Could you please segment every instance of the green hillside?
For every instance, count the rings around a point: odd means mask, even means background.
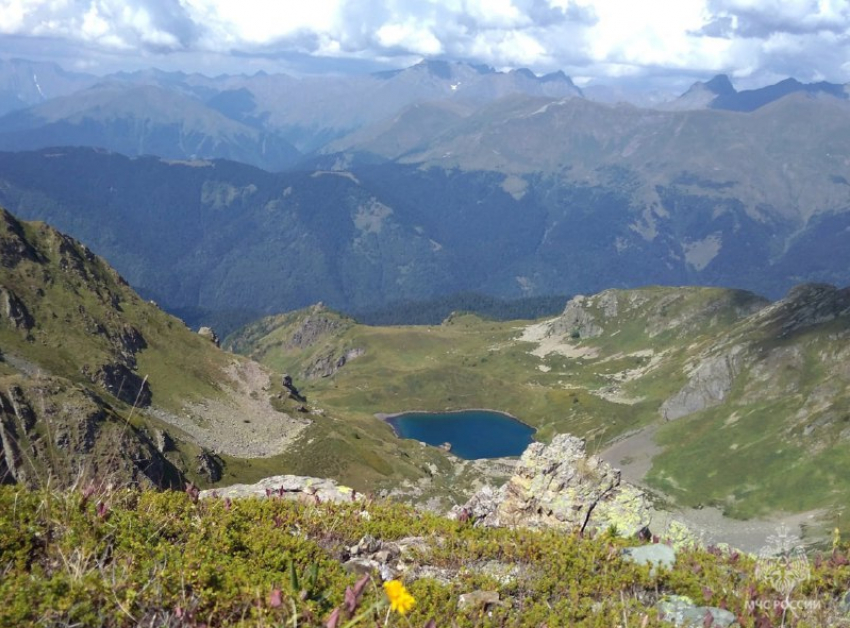
[[[547,441],[553,434],[566,432],[587,437],[596,452],[620,441],[626,449],[643,434],[653,434],[656,450],[634,452],[653,457],[640,479],[665,497],[685,506],[714,505],[736,517],[843,507],[849,495],[846,447],[850,401],[850,374],[846,368],[850,335],[850,291],[824,286],[802,286],[772,305],[751,293],[711,288],[650,288],[609,292],[572,299],[561,316],[535,323],[486,321],[471,315],[453,316],[436,326],[367,327],[320,307],[261,320],[228,338],[231,348],[273,367],[306,379],[316,402],[335,413],[368,423],[378,413],[489,407],[510,413],[538,429],[537,439]],[[613,462],[631,470],[628,454]]]
[[[87,248],[42,223],[24,223],[0,209],[0,422],[3,452],[0,474],[3,482],[14,481],[32,485],[66,486],[92,480],[120,482],[135,481],[156,485],[182,485],[183,475],[207,483],[216,479],[198,460],[215,460],[215,433],[222,428],[222,409],[238,412],[249,400],[275,421],[271,428],[245,423],[234,439],[274,437],[290,440],[305,424],[272,407],[270,398],[281,390],[277,380],[251,362],[221,351],[209,339],[192,332],[180,321],[140,298],[120,275]],[[256,383],[266,381],[265,391]]]

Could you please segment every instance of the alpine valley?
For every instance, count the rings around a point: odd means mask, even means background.
[[[850,479],[850,88],[795,80],[738,92],[727,76],[717,76],[652,107],[598,100],[617,91],[582,90],[560,71],[545,75],[437,60],[377,74],[305,77],[270,74],[208,76],[154,70],[101,76],[67,72],[50,63],[0,59],[0,485],[0,546],[0,624],[28,626],[387,626],[409,610],[415,625],[437,626],[811,626],[850,625],[850,562],[845,531]],[[521,457],[470,460],[393,432],[394,414],[494,410],[533,427],[533,440]],[[779,523],[818,558],[795,552],[787,564],[759,551]],[[807,575],[786,586],[789,572],[803,563]]]

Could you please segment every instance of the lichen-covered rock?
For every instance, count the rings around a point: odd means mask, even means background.
[[[294,499],[302,499],[307,498],[321,502],[343,502],[361,500],[362,496],[349,487],[338,485],[334,480],[313,477],[289,475],[281,475],[266,478],[252,485],[238,484],[216,489],[206,490],[200,493],[201,498],[217,497],[226,498],[259,497],[278,497]]]
[[[662,539],[676,550],[687,549],[704,546],[702,539],[683,523],[672,519],[660,535]]]
[[[620,472],[606,463],[600,457],[586,455],[584,440],[567,434],[555,436],[551,444],[533,443],[525,451],[515,469],[513,477],[497,491],[487,486],[474,495],[465,506],[453,508],[452,517],[470,518],[480,524],[492,526],[550,527],[582,531],[616,529],[621,536],[632,536],[649,524],[651,513],[648,501],[639,489],[621,482]]]

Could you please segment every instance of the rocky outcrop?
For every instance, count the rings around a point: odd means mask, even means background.
[[[578,531],[615,529],[621,536],[632,536],[650,523],[650,505],[645,495],[638,489],[621,481],[620,472],[596,456],[586,456],[585,440],[566,434],[559,434],[547,445],[535,442],[527,448],[516,467],[513,477],[499,489],[486,487],[474,495],[465,506],[454,508],[450,516],[456,518],[470,518],[480,525],[493,526],[548,527]]]
[[[145,379],[122,363],[111,363],[102,365],[93,371],[87,367],[83,367],[82,372],[94,383],[100,386],[118,399],[126,403],[140,407],[148,407],[151,403],[152,396],[150,387]]]
[[[156,448],[159,453],[166,453],[175,449],[175,444],[173,439],[167,431],[163,429],[153,429],[153,442]]]
[[[347,502],[360,500],[364,497],[352,489],[338,484],[333,480],[313,477],[289,475],[282,475],[269,477],[250,485],[238,484],[216,489],[201,491],[200,498],[218,497],[225,498],[260,497],[272,497],[292,499],[306,499],[312,502]]]
[[[653,338],[672,331],[679,337],[701,332],[706,329],[727,324],[731,320],[739,320],[768,306],[768,301],[752,293],[744,291],[694,287],[665,288],[652,287],[648,288],[626,290],[610,289],[591,296],[579,295],[570,300],[562,314],[551,323],[549,336],[570,336],[575,339],[584,339],[597,337],[618,328],[622,321],[640,319],[647,338]]]
[[[850,288],[839,289],[829,284],[802,284],[791,289],[785,297],[758,313],[752,322],[759,324],[773,336],[786,337],[795,333],[833,320],[837,318],[850,316]]]
[[[577,338],[591,338],[599,336],[604,332],[591,306],[593,301],[601,300],[607,295],[613,298],[613,311],[616,315],[616,297],[610,293],[602,293],[594,297],[587,297],[583,295],[577,295],[568,302],[564,311],[552,325],[550,335],[571,335]],[[611,307],[611,299],[607,298],[606,303],[609,311]]]
[[[21,223],[6,211],[0,211],[0,265],[10,269],[14,268],[24,260],[36,261],[44,259],[28,240]]]
[[[220,458],[207,450],[203,450],[196,458],[197,462],[196,472],[211,483],[218,482],[221,478],[224,465]]]
[[[205,326],[201,326],[198,331],[198,335],[207,339],[211,341],[216,347],[220,347],[220,340],[215,331],[211,327]]]
[[[361,348],[351,348],[338,355],[334,350],[318,356],[312,364],[305,369],[304,376],[307,379],[313,379],[323,377],[330,377],[349,362],[365,354],[365,350]]]
[[[304,349],[312,346],[322,337],[343,327],[347,324],[333,313],[328,311],[322,303],[318,303],[311,308],[309,313],[294,330],[284,345],[285,349]]]
[[[13,328],[25,331],[29,331],[34,326],[34,321],[23,302],[9,288],[0,288],[0,317],[7,320]]]
[[[123,324],[117,332],[107,334],[120,359],[128,366],[135,367],[135,357],[138,352],[144,349],[148,346],[146,341],[140,331],[131,325]]]
[[[306,402],[306,396],[303,395],[294,384],[292,377],[288,374],[283,374],[282,379],[282,385],[284,389],[284,395],[297,401],[302,402]]]
[[[0,481],[21,484],[31,487],[65,488],[76,483],[91,482],[102,484],[171,487],[181,485],[180,474],[157,450],[149,438],[122,420],[118,421],[103,399],[60,378],[49,377],[30,380],[19,377],[7,377],[0,380]]]
[[[706,358],[691,372],[688,383],[677,393],[665,401],[660,408],[660,413],[665,420],[674,420],[722,403],[731,390],[735,379],[740,372],[745,348],[735,345],[728,352]]]

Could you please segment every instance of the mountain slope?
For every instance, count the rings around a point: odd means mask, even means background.
[[[98,81],[97,77],[82,73],[66,72],[56,64],[30,61],[22,59],[0,59],[0,115],[41,103],[47,100],[75,92],[89,87]]]
[[[314,396],[331,411],[365,417],[378,413],[486,407],[508,412],[539,429],[534,438],[545,441],[562,432],[584,435],[600,450],[611,444],[611,463],[623,467],[627,477],[647,484],[679,505],[713,505],[736,517],[840,507],[850,494],[850,459],[846,452],[850,403],[850,290],[823,285],[805,285],[773,304],[748,292],[709,288],[651,288],[606,291],[589,297],[574,297],[560,316],[531,324],[487,322],[472,316],[453,316],[438,327],[365,327],[331,313],[314,310],[268,318],[251,325],[227,340],[235,350],[310,380]]]
[[[788,100],[760,110],[746,128],[732,112],[648,113],[630,108],[608,108],[578,100],[550,108],[567,110],[537,128],[519,115],[499,127],[479,118],[481,150],[467,152],[461,139],[471,137],[474,128],[462,121],[466,133],[445,141],[458,149],[455,156],[408,164],[392,162],[357,166],[351,171],[317,171],[274,174],[226,161],[170,163],[154,158],[133,159],[81,148],[0,154],[0,202],[25,218],[48,220],[107,258],[142,294],[195,323],[218,321],[232,329],[254,317],[322,302],[345,311],[368,311],[396,301],[418,300],[470,290],[508,297],[587,293],[611,287],[635,287],[646,283],[732,285],[776,297],[800,281],[850,282],[849,259],[842,235],[850,225],[850,172],[843,161],[850,129],[840,102],[832,115],[822,115],[808,132],[792,125],[795,116],[826,112],[806,101]],[[618,139],[600,123],[630,127],[633,140]],[[534,172],[562,156],[573,164],[555,172]],[[547,128],[564,134],[564,145],[545,141]],[[600,122],[597,139],[580,124]],[[495,163],[491,147],[501,151],[507,165]],[[518,100],[515,111],[527,112],[532,104]],[[707,126],[703,116],[727,119]],[[656,150],[665,155],[664,161],[652,161]],[[761,137],[768,145],[749,144]]]
[[[64,486],[85,481],[145,482],[160,486],[178,484],[183,474],[207,482],[219,479],[206,467],[204,479],[198,470],[199,461],[209,463],[211,449],[248,456],[280,454],[305,424],[273,409],[268,398],[276,388],[268,385],[268,375],[255,364],[225,354],[205,338],[191,332],[181,322],[139,298],[113,269],[83,246],[42,223],[24,223],[0,209],[0,410],[0,432],[3,447],[0,475],[4,481]],[[236,434],[220,408],[234,412],[251,409],[253,424],[235,424]],[[255,438],[268,444],[263,451],[249,452],[237,443]],[[263,382],[266,386],[266,416],[262,415]]]
[[[250,163],[271,170],[281,170],[293,163],[299,155],[298,151],[281,137],[236,122],[205,106],[195,99],[175,91],[153,86],[129,86],[118,84],[101,84],[0,118],[0,147],[9,150],[25,150],[53,146],[72,145],[101,147],[129,155],[155,154],[169,159],[224,158]]]

